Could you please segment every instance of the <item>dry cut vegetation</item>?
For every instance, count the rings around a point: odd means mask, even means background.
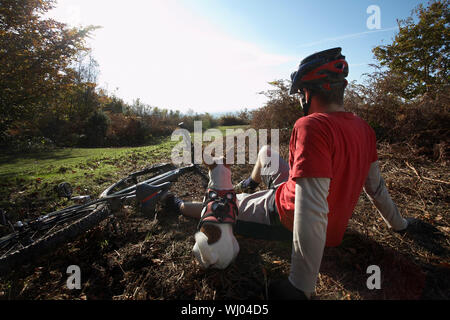
[[[264,294],[268,281],[288,276],[292,243],[286,242],[268,241],[239,237],[241,251],[235,263],[225,270],[201,270],[191,254],[197,222],[168,212],[157,211],[156,216],[143,216],[136,208],[127,206],[113,219],[103,223],[74,242],[66,245],[37,262],[15,270],[0,281],[0,299],[147,299],[264,299]],[[416,218],[420,221],[411,233],[399,234],[390,231],[365,195],[361,195],[341,247],[325,248],[315,299],[449,299],[450,266],[449,241],[450,222],[448,210],[450,177],[445,163],[432,162],[407,145],[380,144],[379,152],[383,175],[393,198],[404,216]],[[201,200],[204,191],[202,179],[194,174],[183,176],[171,190],[187,200]],[[73,264],[79,265],[82,271],[82,290],[68,290],[66,286],[66,267]],[[382,290],[367,290],[367,267],[374,264],[380,266],[382,273]],[[235,165],[233,169],[233,183],[250,174],[251,165]],[[282,145],[281,152],[284,157],[288,155],[287,145]]]

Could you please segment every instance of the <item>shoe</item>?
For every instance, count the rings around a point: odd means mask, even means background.
[[[268,300],[309,300],[304,292],[294,287],[288,279],[282,279],[284,280],[270,281],[268,288]]]
[[[399,230],[395,230],[393,231],[399,234],[403,234],[407,233],[416,232],[419,228],[420,222],[421,221],[415,218],[406,218],[407,223],[407,227],[405,229]]]
[[[258,184],[255,182],[250,178],[243,180],[236,185],[234,187],[235,192],[238,193],[244,193],[251,194],[255,192],[259,184]]]

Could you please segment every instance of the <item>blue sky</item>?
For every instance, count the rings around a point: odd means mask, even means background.
[[[403,19],[410,16],[412,10],[420,3],[426,4],[426,1],[412,0],[383,0],[379,1],[369,0],[348,0],[344,1],[328,0],[303,1],[298,0],[181,0],[185,5],[195,10],[215,23],[228,32],[247,41],[255,42],[266,50],[288,55],[303,57],[315,52],[333,47],[340,46],[354,68],[349,76],[354,80],[360,81],[362,73],[371,71],[367,64],[374,62],[371,50],[375,46],[391,42],[397,30],[397,19]],[[366,11],[370,5],[379,5],[381,12],[381,30],[368,30],[367,21],[370,15]]]
[[[184,111],[191,109],[196,111],[213,113],[239,110],[244,107],[251,109],[262,106],[266,98],[257,93],[269,89],[268,82],[277,79],[288,79],[291,72],[296,69],[301,59],[312,53],[333,47],[341,46],[350,64],[350,80],[362,81],[361,74],[370,71],[369,64],[374,62],[371,50],[375,46],[392,42],[397,26],[396,20],[408,17],[415,6],[428,1],[410,0],[368,0],[349,0],[343,1],[325,0],[129,0],[58,0],[58,7],[48,15],[72,25],[100,25],[103,29],[97,30],[90,41],[94,56],[100,65],[100,85],[129,102],[137,98],[151,105]],[[381,14],[380,29],[369,30],[366,23],[370,15],[366,11],[370,5],[378,5]]]

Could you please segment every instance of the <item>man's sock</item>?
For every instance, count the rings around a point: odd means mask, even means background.
[[[174,199],[174,205],[175,203],[177,213],[181,214],[181,208],[184,203],[185,202],[181,199],[175,196]]]
[[[181,211],[181,207],[184,203],[184,201],[172,193],[169,192],[165,197],[165,198],[163,201],[163,206],[165,210],[173,211],[178,214],[182,214]]]

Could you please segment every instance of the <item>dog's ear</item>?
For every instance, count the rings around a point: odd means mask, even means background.
[[[214,148],[211,153],[212,154],[206,153],[205,152],[205,148],[203,145],[202,150],[202,155],[203,163],[209,170],[213,170],[217,165],[214,160],[215,154],[216,154],[216,150]]]
[[[202,164],[206,166],[209,166],[207,162],[209,162],[209,156],[207,157],[205,157],[205,145],[202,144]],[[207,159],[208,157],[208,161],[206,161]]]
[[[207,236],[208,240],[208,245],[211,245],[215,243],[220,240],[221,234],[221,229],[215,225],[208,223],[210,224],[205,224],[201,227],[200,231],[204,233]]]
[[[213,160],[213,158],[208,155],[208,156],[206,157],[210,159],[207,161],[205,161],[205,155],[203,158],[203,163],[208,169],[212,171],[217,165]],[[207,163],[208,162],[210,163]]]
[[[207,165],[205,161],[205,156],[204,158],[205,151],[205,147],[202,143],[202,163],[203,165]]]

